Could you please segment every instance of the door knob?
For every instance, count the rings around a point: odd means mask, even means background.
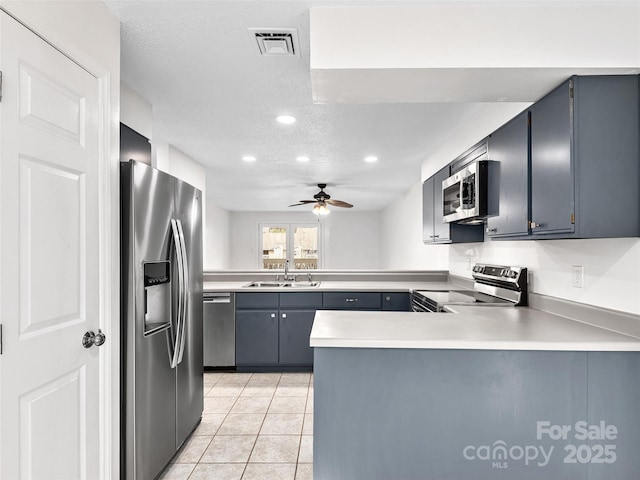
[[[100,329],[96,335],[93,331],[89,331],[84,334],[82,339],[82,343],[85,348],[89,348],[94,345],[98,346],[98,347],[104,344],[106,340],[106,336]]]

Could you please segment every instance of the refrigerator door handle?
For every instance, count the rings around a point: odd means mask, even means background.
[[[183,326],[183,311],[185,307],[184,302],[184,287],[185,283],[184,276],[184,268],[183,264],[184,258],[182,251],[182,242],[180,236],[180,231],[178,228],[178,220],[171,219],[171,225],[177,265],[178,275],[178,304],[176,324],[176,332],[173,342],[171,354],[171,368],[176,368],[179,362],[179,349],[181,341]]]
[[[176,220],[179,235],[179,239],[181,243],[182,264],[183,270],[183,286],[182,290],[183,296],[183,304],[181,326],[179,333],[179,343],[177,363],[175,364],[181,364],[185,347],[187,323],[187,309],[189,305],[189,292],[188,288],[189,270],[187,255],[187,250],[181,220]]]

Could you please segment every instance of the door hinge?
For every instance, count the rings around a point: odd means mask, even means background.
[[[532,229],[532,222],[533,221],[529,220],[527,222],[527,229],[530,230]]]
[[[571,216],[571,224],[575,224],[575,214],[572,213]]]
[[[570,80],[569,83],[569,95],[570,99],[573,99],[574,97],[574,84],[573,80]]]

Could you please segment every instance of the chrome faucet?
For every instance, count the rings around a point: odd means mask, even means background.
[[[285,261],[284,272],[284,276],[283,280],[286,281],[288,281],[295,280],[295,276],[289,276],[289,260],[287,260]]]

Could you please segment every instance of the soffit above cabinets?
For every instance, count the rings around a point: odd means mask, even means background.
[[[313,101],[319,103],[502,102],[534,102],[573,74],[631,74],[640,72],[640,4],[636,2],[613,2],[605,7],[601,2],[520,2],[516,5],[466,2],[432,2],[421,6],[414,5],[354,7],[312,7],[310,17],[310,61]]]

